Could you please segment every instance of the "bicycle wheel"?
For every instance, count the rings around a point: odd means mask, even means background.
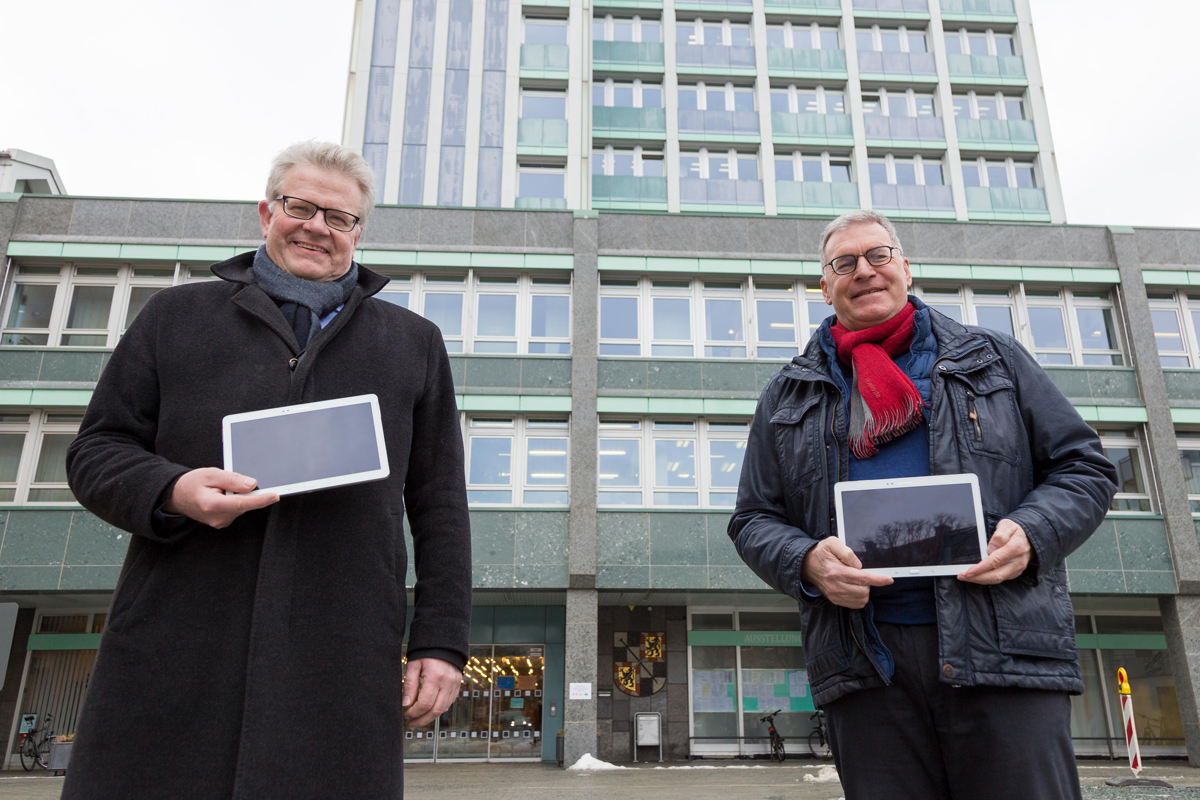
[[[47,739],[40,744],[35,755],[35,760],[38,766],[44,769],[49,769],[51,739]]]
[[[784,747],[784,740],[776,734],[771,737],[771,742],[772,758],[780,763],[784,762],[786,758],[786,753]]]
[[[27,737],[22,739],[19,745],[19,755],[21,764],[24,770],[28,772],[33,770],[36,765],[36,748],[31,737]]]
[[[827,739],[823,730],[819,729],[815,729],[809,733],[808,742],[808,746],[810,751],[815,758],[825,759],[831,757],[831,750]]]

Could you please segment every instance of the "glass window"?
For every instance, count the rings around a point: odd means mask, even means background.
[[[882,30],[880,34],[881,48],[882,52],[902,52],[901,41],[901,36],[898,31]]]
[[[477,311],[475,352],[510,353],[517,353],[516,330],[516,318],[517,296],[513,294],[479,294],[477,302]],[[505,337],[512,341],[481,341],[492,337]]]
[[[710,88],[705,91],[706,98],[707,110],[712,111],[719,111],[726,110],[726,94],[723,88],[714,89]]]
[[[33,479],[29,491],[28,499],[30,503],[47,502],[55,503],[64,502],[74,502],[74,497],[67,485],[66,464],[66,450],[75,437],[75,433],[43,433]]]
[[[661,24],[658,20],[642,20],[640,24],[641,30],[641,41],[647,43],[662,43]]]
[[[444,293],[436,292],[425,294],[423,316],[438,326],[444,338],[448,337],[453,338],[462,336],[463,293]],[[462,341],[455,342],[453,346],[448,340],[447,349],[451,352],[462,352]]]
[[[960,35],[956,32],[951,34],[945,34],[944,38],[947,54],[952,55],[962,54],[962,44]]]
[[[737,169],[738,171],[737,180],[756,180],[759,178],[758,171],[758,159],[755,157],[740,156],[736,158]]]
[[[734,104],[732,110],[743,111],[755,111],[753,90],[745,89],[734,89]]]
[[[924,160],[922,166],[924,184],[928,186],[939,186],[944,184],[942,168],[940,163]]]
[[[691,341],[690,298],[656,297],[652,301],[653,321],[653,335],[655,340]],[[651,356],[693,356],[692,345],[667,344],[653,344],[651,350]]]
[[[651,86],[642,84],[642,108],[663,108],[662,90],[660,86]]]
[[[936,116],[934,108],[934,101],[932,96],[920,95],[915,95],[915,104],[916,116],[921,117],[931,117]]]
[[[1009,121],[1016,120],[1021,120],[1025,119],[1024,112],[1024,105],[1022,99],[1004,98],[1003,102],[1005,107],[1006,117]]]
[[[1118,474],[1118,490],[1110,506],[1112,512],[1149,512],[1151,508],[1149,495],[1143,477],[1138,438],[1133,431],[1118,431],[1098,430],[1104,455],[1116,466]]]
[[[970,118],[970,102],[968,97],[955,95],[952,100],[954,115],[957,118]]]
[[[747,47],[752,45],[752,39],[750,25],[734,24],[730,26],[731,41],[731,45],[737,47]]]
[[[994,188],[1007,188],[1009,185],[1009,180],[1007,168],[1004,164],[992,164],[990,163],[986,165],[986,169],[989,185]]]
[[[634,25],[632,20],[628,19],[613,19],[612,23],[613,31],[613,41],[622,42],[630,42],[634,41]]]
[[[539,19],[528,18],[524,19],[524,44],[566,45],[568,41],[568,28],[566,20]],[[593,38],[603,38],[602,35]],[[601,28],[604,22],[600,21]]]
[[[1152,308],[1151,315],[1153,328],[1161,365],[1165,367],[1188,367],[1187,349],[1179,321],[1178,311],[1173,310]]]
[[[794,167],[795,166],[790,156],[780,155],[774,160],[775,168],[775,176],[776,180],[785,180],[790,181],[796,179]]]
[[[782,48],[786,47],[785,31],[783,26],[773,26],[767,26],[766,34],[767,44],[768,47]],[[794,38],[802,38],[802,36],[798,31],[793,33]]]
[[[988,55],[988,38],[986,34],[968,34],[967,39],[968,39],[969,51],[971,55]]]
[[[770,94],[771,108],[772,112],[785,113],[790,113],[790,101],[787,91],[775,90]]]
[[[1006,306],[997,306],[975,305],[977,325],[1003,333],[1009,336],[1014,336],[1014,332],[1011,308]]]
[[[0,343],[7,345],[48,345],[48,331],[58,284],[46,284],[42,285],[15,283],[6,329],[23,329],[19,332],[8,330]]]
[[[724,33],[721,24],[706,24],[703,26],[704,36],[704,44],[711,45],[721,45],[725,44],[724,39]]]
[[[927,41],[924,32],[916,32],[908,31],[907,36],[908,52],[913,53],[923,53],[927,52]]]
[[[965,186],[972,187],[982,186],[977,163],[968,161],[962,164],[962,171]]]
[[[593,152],[591,162],[593,175],[604,175],[606,172],[606,157],[605,152]]]
[[[875,51],[876,49],[874,38],[872,31],[860,29],[856,31],[856,45],[858,50],[863,51]]]
[[[998,119],[999,115],[998,110],[998,101],[993,97],[976,96],[976,103],[979,119]]]
[[[840,48],[839,34],[837,28],[820,28],[818,34],[820,49],[827,50],[836,50]]]
[[[827,92],[825,94],[825,99],[826,113],[833,114],[845,114],[844,93],[840,92]]]
[[[694,491],[697,485],[695,449],[695,440],[691,438],[656,438],[654,442],[655,469],[654,474],[654,505],[674,505],[693,506],[698,504],[698,494]]]
[[[520,197],[552,198],[561,198],[565,196],[565,175],[564,171],[523,168],[519,172],[518,193]]]
[[[831,182],[838,183],[849,183],[851,180],[850,166],[849,162],[839,162],[831,161],[829,165]]]
[[[601,83],[595,83],[592,87],[592,102],[594,106],[603,106],[607,105],[605,95],[605,86]]]
[[[634,169],[634,154],[626,152],[615,152],[613,158],[613,170],[612,174],[618,176],[632,176],[635,174]]]
[[[1057,307],[1049,307],[1029,306],[1028,311],[1031,331],[1037,360],[1044,365],[1061,364],[1072,364],[1070,352],[1043,352],[1056,350],[1067,351],[1068,347],[1062,309]]]
[[[570,297],[564,294],[546,295],[536,295],[531,296],[531,318],[530,341],[528,352],[532,354],[570,354]],[[563,340],[558,342],[532,341],[536,339],[554,339]]]
[[[694,110],[698,109],[698,93],[696,89],[679,87],[677,95],[680,110]]]
[[[660,157],[648,158],[643,154],[642,163],[642,177],[665,177],[664,166],[664,160]]]
[[[599,355],[616,355],[637,356],[641,354],[641,349],[637,341],[639,337],[638,306],[638,297],[610,296],[601,296],[600,301],[600,334],[601,342],[599,348]],[[628,340],[627,344],[610,340]]]
[[[885,184],[889,183],[887,175],[887,168],[886,163],[879,161],[873,161],[868,164],[869,172],[870,182],[874,184]]]
[[[696,29],[694,24],[678,24],[676,38],[678,44],[697,45],[703,44],[703,40],[697,36]]]
[[[863,116],[877,116],[882,115],[882,105],[879,99],[878,95],[870,95],[864,94],[862,97]]]
[[[10,503],[15,502],[20,465],[27,434],[25,428],[28,421],[28,414],[23,415],[0,415],[0,503]],[[20,420],[20,424],[4,425],[9,419]]]
[[[759,358],[784,358],[789,359],[797,355],[798,351],[795,345],[797,334],[794,305],[791,300],[760,300],[756,303],[759,346],[757,352]],[[763,342],[778,343],[788,343],[789,346],[768,345],[764,347]]]
[[[599,500],[600,505],[642,505],[640,470],[640,439],[620,438],[607,438],[603,436],[605,425],[601,424],[602,436],[599,442],[598,456],[599,460],[598,470]],[[638,423],[631,423],[636,427]]]
[[[521,118],[549,119],[566,119],[566,93],[543,94],[523,93],[521,100]]]
[[[914,162],[910,161],[896,159],[894,165],[897,186],[898,185],[916,185],[916,167]]]
[[[634,99],[634,86],[626,84],[615,84],[613,88],[613,107],[631,108],[635,106]]]
[[[1083,364],[1088,365],[1119,365],[1122,363],[1120,354],[1115,354],[1118,349],[1112,310],[1108,308],[1077,308],[1076,312],[1083,356]]]
[[[523,493],[523,504],[528,505],[568,505],[567,472],[568,442],[567,438],[547,438],[540,436],[535,437],[531,435],[526,440],[526,488]],[[528,427],[535,427],[535,422],[531,420]]]
[[[802,178],[804,181],[823,182],[823,177],[822,165],[819,158],[805,157],[802,161]]]
[[[1008,35],[994,34],[995,47],[997,56],[1011,56],[1015,54],[1013,38]]]
[[[103,333],[86,334],[72,333],[64,333],[62,344],[69,346],[104,346],[107,342],[107,331],[115,286],[99,286],[75,285],[65,327],[65,331],[88,330],[103,330]]]
[[[743,342],[742,300],[738,299],[722,299],[706,298],[704,302],[706,327],[705,332],[706,337],[705,356],[719,358],[745,358],[747,349],[743,346],[735,346],[724,344],[717,345],[712,342]]]
[[[1034,169],[1032,165],[1026,165],[1018,164],[1014,166],[1015,182],[1015,188],[1036,188]]]
[[[815,114],[819,113],[819,105],[817,92],[797,92],[797,108],[799,113],[804,114]]]
[[[709,505],[715,507],[733,507],[736,500],[736,494],[747,443],[744,439],[735,440],[715,439],[708,440],[710,479]]]

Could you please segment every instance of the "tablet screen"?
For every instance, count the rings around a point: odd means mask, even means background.
[[[302,411],[234,422],[230,424],[231,459],[230,470],[257,479],[259,488],[266,489],[381,469],[371,403],[362,403]]]
[[[981,560],[978,526],[972,489],[969,483],[875,488],[842,491],[842,519],[846,543],[860,559],[864,568],[928,567],[975,564]]]

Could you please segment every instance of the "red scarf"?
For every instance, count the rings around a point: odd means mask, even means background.
[[[850,450],[861,460],[876,455],[879,446],[915,429],[922,420],[922,397],[910,378],[896,366],[892,358],[910,349],[914,326],[915,307],[909,302],[901,311],[888,321],[860,331],[850,331],[836,323],[830,328],[839,359],[852,365],[850,436]]]

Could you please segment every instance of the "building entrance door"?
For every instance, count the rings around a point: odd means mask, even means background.
[[[405,761],[542,760],[541,716],[544,672],[544,645],[478,645],[471,648],[458,697],[448,711],[428,725],[418,728],[405,727]]]

